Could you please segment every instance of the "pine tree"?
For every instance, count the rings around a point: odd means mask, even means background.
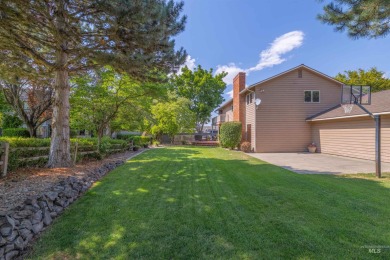
[[[341,31],[348,30],[348,35],[353,38],[374,38],[386,36],[390,31],[390,0],[335,0],[324,7],[324,14],[319,14],[318,19],[327,24],[334,25],[336,31]]]
[[[25,55],[32,61],[24,63],[26,67],[43,66],[54,75],[54,97],[51,146],[48,167],[67,167],[71,166],[69,130],[69,100],[70,90],[69,77],[86,70],[104,65],[110,65],[117,70],[126,71],[133,79],[154,80],[153,76],[155,71],[167,73],[185,61],[186,52],[182,49],[175,51],[174,47],[175,43],[172,37],[183,31],[186,18],[180,15],[183,7],[183,2],[176,3],[172,0],[56,0],[3,0],[0,4],[0,55],[8,57],[4,62],[11,65],[21,61]]]

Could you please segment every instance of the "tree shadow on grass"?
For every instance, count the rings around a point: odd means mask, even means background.
[[[366,245],[390,245],[389,236],[390,224],[387,217],[390,212],[387,199],[390,194],[389,186],[375,180],[357,179],[328,175],[300,175],[246,156],[240,153],[231,154],[223,149],[205,150],[198,148],[155,149],[143,154],[107,175],[102,181],[68,209],[42,237],[35,246],[31,258],[65,258],[99,259],[114,258],[118,259],[147,258],[305,258],[374,258],[379,256],[368,253],[368,249],[362,247]],[[382,252],[379,257],[388,257],[390,252]]]

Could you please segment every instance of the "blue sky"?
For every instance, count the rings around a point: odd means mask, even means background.
[[[330,76],[334,76],[339,72],[361,68],[368,69],[375,66],[380,70],[386,72],[386,76],[390,78],[390,37],[378,39],[365,39],[353,40],[349,38],[346,33],[335,32],[331,26],[323,24],[316,19],[316,15],[322,12],[322,7],[326,2],[314,0],[185,0],[184,14],[188,17],[185,31],[176,38],[176,46],[185,48],[190,56],[186,64],[190,67],[200,65],[204,68],[212,68],[216,71],[224,70],[230,73],[226,78],[228,85],[225,93],[231,90],[231,79],[239,71],[247,71],[247,86],[303,63]],[[228,99],[230,95],[226,94],[224,99]]]

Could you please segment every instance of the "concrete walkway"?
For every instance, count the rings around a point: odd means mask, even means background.
[[[337,156],[317,153],[311,154],[313,153],[248,153],[248,155],[295,172],[302,174],[343,174],[366,173],[375,173],[375,162],[373,161]],[[390,172],[390,163],[382,163],[382,172]]]

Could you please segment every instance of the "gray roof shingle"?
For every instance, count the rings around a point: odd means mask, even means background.
[[[355,104],[350,114],[346,114],[343,108],[341,105],[337,105],[337,106],[324,111],[323,112],[313,116],[306,119],[308,121],[327,120],[329,119],[344,118],[362,116],[368,116],[367,112],[360,108],[360,107]],[[371,94],[371,105],[361,105],[366,109],[373,114],[377,114],[390,113],[390,90],[385,90]]]

